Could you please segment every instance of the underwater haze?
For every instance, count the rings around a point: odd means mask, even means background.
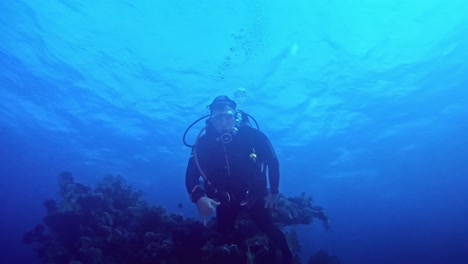
[[[192,122],[208,113],[207,106],[216,96],[224,94],[234,99],[239,108],[256,118],[261,130],[269,136],[280,161],[280,193],[293,196],[305,192],[327,211],[331,219],[331,230],[325,230],[318,221],[308,226],[297,226],[302,244],[302,262],[319,249],[324,249],[347,263],[409,264],[414,263],[468,263],[468,136],[468,3],[463,0],[337,0],[147,1],[94,1],[86,0],[26,1],[2,0],[0,4],[0,190],[1,219],[0,263],[39,263],[32,246],[21,243],[22,236],[45,216],[42,200],[58,197],[57,176],[63,171],[71,171],[76,181],[91,186],[108,174],[121,175],[131,184],[143,191],[146,199],[164,206],[169,210],[198,218],[195,206],[190,202],[185,189],[185,169],[191,150],[183,145],[182,136]],[[193,142],[201,128],[200,123],[188,131],[187,141]]]

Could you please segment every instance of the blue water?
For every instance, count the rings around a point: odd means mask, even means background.
[[[131,184],[145,192],[145,198],[189,217],[197,214],[185,191],[184,180],[185,167],[190,150],[182,144],[182,134],[191,122],[207,113],[206,107],[215,96],[225,94],[237,100],[239,107],[255,117],[276,148],[281,166],[280,191],[287,195],[312,194],[315,204],[324,206],[331,218],[332,229],[326,232],[318,222],[310,226],[299,226],[303,261],[319,249],[326,249],[346,263],[404,264],[409,263],[468,263],[468,196],[466,192],[468,169],[468,4],[462,0],[442,1],[364,0],[350,1],[314,0],[271,1],[261,0],[227,1],[20,1],[0,1],[0,197],[2,212],[0,231],[0,263],[38,263],[32,248],[21,243],[22,234],[40,222],[45,213],[42,204],[43,199],[57,197],[57,175],[65,170],[73,173],[76,181],[91,185],[108,174],[122,174]],[[196,126],[189,134],[189,141],[194,139],[200,128]]]

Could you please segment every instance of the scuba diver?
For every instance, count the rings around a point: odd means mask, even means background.
[[[277,157],[268,137],[258,129],[258,125],[254,118],[245,112],[236,109],[236,103],[227,96],[223,95],[215,98],[209,106],[210,114],[197,120],[189,126],[184,135],[184,142],[188,146],[192,147],[191,157],[188,162],[185,179],[186,185],[191,201],[195,203],[201,216],[202,221],[206,226],[206,217],[216,211],[216,215],[218,231],[226,237],[234,236],[235,230],[235,221],[240,212],[246,212],[261,231],[268,236],[273,250],[280,259],[279,263],[292,263],[292,254],[285,237],[281,230],[275,226],[269,208],[275,204],[279,191],[279,163]],[[193,146],[186,143],[185,137],[191,126],[206,117],[206,125],[200,132]],[[252,128],[249,117],[257,124],[257,129]],[[269,181],[269,190],[266,186]]]

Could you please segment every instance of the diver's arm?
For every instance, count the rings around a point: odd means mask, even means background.
[[[220,204],[220,203],[208,197],[206,197],[204,189],[200,184],[199,179],[201,175],[195,159],[194,154],[195,149],[193,149],[192,154],[189,160],[186,172],[186,187],[190,197],[191,201],[195,203],[200,214],[202,222],[206,227],[206,217],[213,213]]]
[[[271,194],[275,195],[279,193],[279,181],[280,177],[279,168],[279,162],[273,149],[270,142],[268,140],[268,143],[272,152],[273,152],[272,155],[271,159],[267,162],[268,168],[268,173],[270,186],[270,190]]]
[[[277,156],[273,147],[270,141],[267,136],[262,133],[261,137],[263,142],[262,143],[264,149],[265,161],[266,164],[268,168],[268,174],[270,186],[270,190],[271,194],[275,195],[279,193],[279,178],[280,180],[279,162]]]
[[[205,192],[203,188],[200,184],[200,173],[195,161],[195,159],[192,150],[192,154],[189,160],[187,167],[185,178],[186,188],[192,202],[196,202],[201,197],[205,196]]]

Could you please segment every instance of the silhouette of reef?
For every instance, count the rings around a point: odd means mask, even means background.
[[[23,239],[25,243],[34,245],[37,255],[43,263],[70,264],[125,264],[130,263],[205,264],[274,263],[274,252],[270,252],[268,238],[258,230],[248,217],[241,217],[237,222],[238,230],[236,239],[222,237],[216,230],[216,224],[213,219],[205,226],[193,218],[186,218],[179,214],[169,212],[159,205],[151,205],[141,199],[142,193],[129,186],[121,176],[107,176],[94,188],[75,182],[71,173],[65,172],[58,176],[60,201],[50,200],[43,201],[47,212],[43,222],[24,234]],[[273,211],[275,222],[281,227],[300,224],[310,224],[314,218],[320,219],[326,229],[330,228],[329,219],[321,207],[312,206],[312,199],[303,193],[302,196],[289,198],[280,196],[277,206]],[[297,255],[301,250],[296,231],[292,229],[285,234],[295,256],[294,263],[300,263],[300,259]],[[320,251],[309,259],[309,264],[322,263],[340,263],[336,257],[331,256],[325,251]]]

